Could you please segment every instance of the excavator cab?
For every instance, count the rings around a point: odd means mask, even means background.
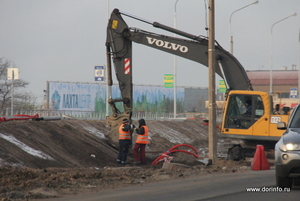
[[[276,129],[276,124],[283,121],[287,122],[289,115],[285,114],[274,114],[272,106],[273,104],[271,96],[267,92],[257,91],[251,91],[235,90],[229,92],[226,102],[224,111],[223,116],[221,132],[221,137],[239,139],[251,141],[276,141],[282,136],[282,131]]]
[[[228,108],[225,120],[225,128],[234,128],[247,129],[253,125],[264,113],[264,106],[263,106],[261,97],[257,95],[256,95],[235,94],[231,96],[228,104]]]

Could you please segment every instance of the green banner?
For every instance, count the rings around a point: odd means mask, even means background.
[[[164,88],[173,88],[173,78],[174,78],[173,74],[164,74]]]
[[[227,89],[226,86],[226,84],[224,80],[220,80],[219,83],[219,92],[221,93],[225,93]]]

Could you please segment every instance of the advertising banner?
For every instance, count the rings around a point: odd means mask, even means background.
[[[92,111],[105,111],[106,85],[103,85],[95,83],[90,83],[56,82],[49,82],[49,108],[59,110],[69,110]],[[100,105],[104,104],[104,108]]]
[[[92,83],[63,82],[48,81],[48,85],[49,109],[58,110],[87,111],[106,112],[106,84]],[[162,112],[173,112],[174,90],[169,88],[164,88],[163,86],[147,85],[133,85],[133,111]],[[185,95],[185,91],[184,87],[177,87],[177,104],[179,111],[183,110]],[[112,85],[112,97],[116,99],[121,98],[119,87],[118,85]],[[122,111],[122,102],[116,103],[119,110]]]

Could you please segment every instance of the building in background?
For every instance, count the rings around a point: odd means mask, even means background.
[[[299,103],[299,94],[297,94],[298,88],[298,69],[297,71],[293,65],[292,70],[288,70],[285,66],[282,70],[273,70],[272,76],[273,78],[272,85],[273,99],[274,105],[279,103],[281,107],[290,107],[292,108]],[[270,70],[257,70],[255,71],[247,71],[247,74],[255,91],[259,91],[270,92]]]

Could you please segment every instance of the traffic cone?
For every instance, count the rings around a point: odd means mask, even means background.
[[[270,170],[270,165],[265,154],[264,150],[264,146],[262,145],[257,145],[256,147],[256,151],[253,159],[251,164],[252,168],[252,170]]]

